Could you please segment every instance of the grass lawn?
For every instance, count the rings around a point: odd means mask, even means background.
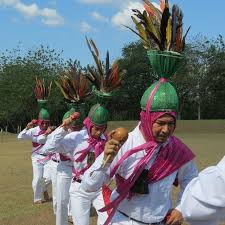
[[[40,206],[32,206],[32,199],[33,195],[31,185],[32,178],[31,151],[31,143],[28,141],[17,141],[16,135],[7,135],[5,134],[0,137],[0,198],[1,202],[0,207],[0,225],[55,225],[55,217],[53,214],[51,201]],[[182,139],[194,152],[196,155],[196,162],[200,170],[210,165],[213,165],[219,161],[225,154],[225,121],[221,120],[215,121],[178,121],[176,135]],[[109,130],[110,130],[119,126],[124,126],[130,130],[138,123],[134,121],[127,121],[123,122],[109,122]],[[96,218],[92,216],[91,221],[92,225],[96,224]]]

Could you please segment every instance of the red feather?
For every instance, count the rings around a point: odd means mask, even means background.
[[[149,15],[154,16],[155,16],[155,14],[153,10],[144,2],[144,7],[146,11],[147,11]]]

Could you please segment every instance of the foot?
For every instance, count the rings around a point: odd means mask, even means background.
[[[37,200],[39,201],[36,201],[32,204],[37,205],[43,204],[43,201],[41,200]]]
[[[68,216],[68,222],[72,224],[73,224],[73,221],[72,216]]]
[[[43,194],[45,202],[46,201],[51,201],[52,200],[49,196],[48,191],[44,191]]]

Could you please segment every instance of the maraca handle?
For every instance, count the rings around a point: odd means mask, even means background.
[[[102,167],[106,167],[105,166],[108,162],[111,156],[112,155],[108,155],[106,159],[106,160],[103,161],[102,166]]]

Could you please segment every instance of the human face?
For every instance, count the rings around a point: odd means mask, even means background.
[[[49,122],[47,121],[42,121],[42,124],[41,125],[43,130],[47,130],[48,126],[49,126]]]
[[[106,125],[104,126],[96,126],[94,124],[91,130],[91,136],[96,139],[98,139],[105,131],[107,126]]]
[[[170,114],[166,114],[160,117],[153,123],[152,128],[152,132],[154,140],[159,143],[163,143],[166,142],[170,135],[171,136],[173,134],[175,127],[175,119],[174,117],[169,115]]]

